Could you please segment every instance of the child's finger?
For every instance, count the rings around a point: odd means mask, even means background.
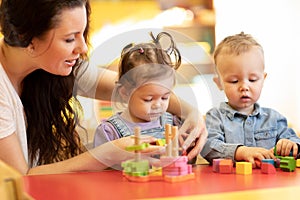
[[[282,144],[282,140],[279,140],[276,145],[275,151],[277,151],[273,153],[276,153],[277,155],[281,155]]]
[[[293,157],[295,157],[296,159],[298,152],[298,146],[295,142],[292,148],[293,152]]]
[[[261,168],[261,161],[257,159],[254,160],[255,166],[257,168]]]

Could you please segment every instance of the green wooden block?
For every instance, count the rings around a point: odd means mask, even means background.
[[[294,171],[296,167],[296,159],[295,161],[294,157],[288,156],[284,157],[283,156],[280,160],[280,167],[283,171],[287,171],[290,172]]]
[[[142,143],[144,144],[137,145],[129,146],[125,148],[127,151],[139,151],[144,149],[150,146],[149,145],[148,143]]]

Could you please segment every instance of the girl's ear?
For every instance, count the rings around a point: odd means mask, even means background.
[[[129,99],[129,90],[128,92],[124,86],[120,86],[119,89],[119,93],[123,101],[127,102]]]
[[[220,90],[223,90],[223,87],[221,83],[220,77],[217,75],[216,74],[213,78],[213,80]]]

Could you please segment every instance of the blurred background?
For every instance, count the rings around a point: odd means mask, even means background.
[[[300,93],[297,88],[300,84],[298,79],[299,69],[298,59],[300,55],[300,29],[298,23],[300,19],[300,1],[296,0],[202,0],[92,0],[91,35],[91,58],[93,63],[100,67],[107,67],[113,70],[117,70],[118,57],[123,47],[130,42],[137,42],[138,35],[135,30],[159,30],[174,31],[175,39],[184,58],[183,66],[179,68],[179,73],[184,79],[174,90],[182,98],[197,106],[203,114],[209,109],[225,99],[224,94],[218,90],[212,81],[214,71],[211,56],[215,46],[226,36],[243,32],[250,34],[263,46],[265,53],[266,70],[268,74],[262,94],[259,102],[262,106],[271,107],[277,110],[287,117],[290,125],[296,130],[300,130]],[[100,120],[112,115],[112,110],[109,102],[96,101],[80,98],[85,111],[84,125],[93,133]],[[127,41],[123,41],[115,46],[109,41],[115,41],[118,35],[130,34]],[[102,48],[106,53],[110,52],[110,57],[104,53],[93,53]],[[151,38],[145,34],[147,41]]]

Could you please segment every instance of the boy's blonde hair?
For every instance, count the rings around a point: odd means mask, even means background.
[[[229,36],[222,40],[217,46],[214,52],[213,59],[214,57],[215,66],[217,66],[218,57],[222,54],[223,55],[239,55],[242,53],[246,52],[250,49],[254,47],[258,47],[261,51],[263,55],[263,49],[261,45],[249,34],[244,34],[244,32],[240,33],[235,35]]]

